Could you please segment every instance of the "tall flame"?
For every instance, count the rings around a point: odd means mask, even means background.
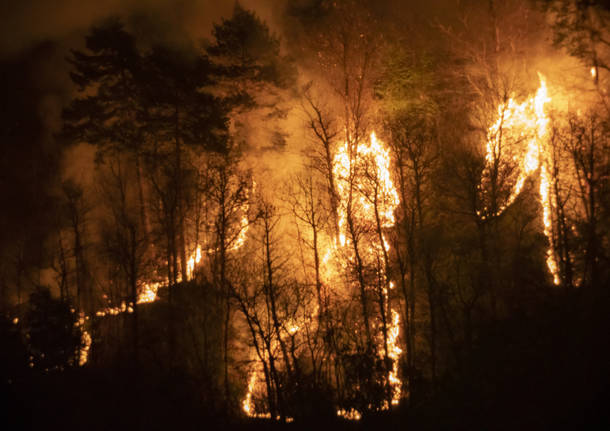
[[[368,142],[362,142],[352,149],[345,143],[339,147],[333,160],[333,175],[336,181],[339,198],[338,219],[339,232],[337,238],[330,240],[322,258],[322,277],[331,284],[341,275],[332,268],[335,264],[345,270],[347,266],[344,255],[350,251],[345,247],[349,245],[347,217],[348,210],[357,219],[373,225],[377,222],[377,215],[382,228],[390,228],[395,224],[394,211],[401,202],[390,176],[391,162],[389,151],[373,132]],[[387,355],[392,364],[385,381],[391,389],[391,405],[397,405],[400,399],[402,383],[398,375],[398,360],[402,351],[398,346],[398,338],[400,333],[399,314],[389,307],[389,290],[384,287],[383,294],[385,303],[391,316],[391,321],[388,328],[387,353],[381,340],[378,350],[383,358]],[[253,369],[250,375],[246,394],[242,402],[242,409],[248,417],[271,418],[269,413],[255,413],[252,400],[257,384],[259,371]],[[384,250],[389,252],[389,244],[382,234],[381,239],[371,239],[368,249],[372,261]],[[308,322],[301,323],[294,321],[288,322],[285,328],[288,336],[295,336],[301,328],[309,326],[315,318]],[[357,409],[337,409],[337,415],[350,420],[359,420],[363,416]],[[320,311],[316,309],[310,316],[315,316]],[[337,253],[341,247],[344,252],[341,256]],[[388,282],[389,289],[394,287],[394,283]],[[390,405],[386,403],[382,408],[387,410]],[[383,267],[382,271],[387,272],[387,268]]]
[[[486,164],[483,174],[482,184],[491,181],[492,172],[500,163],[516,163],[518,175],[510,194],[505,202],[499,202],[494,216],[500,215],[507,207],[511,205],[520,193],[527,178],[540,167],[541,144],[546,134],[546,130],[549,120],[545,111],[545,105],[550,101],[545,78],[539,73],[540,85],[535,96],[519,104],[512,98],[498,106],[498,117],[495,123],[488,129],[486,147]]]
[[[246,415],[250,416],[254,415],[254,408],[252,404],[252,396],[255,385],[256,384],[257,376],[256,372],[252,372],[249,380],[247,392],[245,399],[242,402],[242,408]]]
[[[351,148],[347,142],[340,146],[334,158],[333,171],[340,201],[338,212],[339,236],[334,248],[347,246],[350,242],[347,227],[348,212],[352,217],[372,225],[379,223],[381,228],[389,228],[395,224],[394,212],[400,203],[399,196],[391,178],[391,160],[389,151],[373,132],[369,141],[360,142],[355,148]],[[399,314],[389,306],[389,292],[385,286],[382,290],[383,299],[392,317],[388,330],[387,349],[386,353],[383,340],[380,340],[379,352],[382,357],[387,356],[393,365],[386,378],[391,391],[391,405],[397,405],[400,399],[402,383],[398,376],[398,360],[402,351],[396,343],[400,333]],[[381,233],[381,238],[372,239],[368,250],[371,257],[378,256],[382,253],[387,254],[389,250],[389,243]],[[336,415],[352,420],[359,420],[362,414],[354,409],[347,410],[339,409]],[[387,268],[382,263],[383,278],[388,279]],[[326,262],[333,250],[329,248],[322,261]],[[390,280],[388,288],[392,289],[394,285]],[[383,408],[390,408],[386,403]]]
[[[394,211],[401,201],[391,179],[389,150],[377,139],[375,132],[371,132],[369,141],[360,143],[352,150],[346,142],[339,147],[333,161],[333,171],[341,204],[338,215],[339,235],[339,242],[343,247],[347,243],[345,230],[347,213],[347,205],[352,205],[351,211],[359,218],[375,221],[374,209],[371,196],[378,200],[377,202],[381,224],[384,228],[393,226],[395,222]],[[350,203],[350,193],[352,193],[352,198]]]
[[[482,184],[489,180],[491,171],[497,162],[507,162],[511,160],[517,163],[518,176],[507,200],[500,204],[494,216],[500,215],[504,210],[510,206],[521,192],[526,179],[539,169],[540,173],[540,185],[539,190],[540,202],[543,209],[543,219],[544,233],[549,242],[546,263],[556,285],[560,283],[557,264],[554,252],[554,243],[552,233],[552,211],[553,205],[551,187],[551,163],[549,143],[547,137],[547,129],[549,121],[545,106],[552,100],[549,96],[545,77],[539,73],[540,85],[535,96],[520,104],[516,103],[512,98],[498,107],[498,120],[488,129],[486,148],[486,166],[483,172]],[[521,149],[520,142],[524,138],[528,145]],[[516,142],[510,142],[505,138],[507,134]],[[480,217],[485,219],[486,215],[479,212]]]

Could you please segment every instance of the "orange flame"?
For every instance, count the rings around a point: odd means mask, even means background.
[[[543,75],[539,73],[540,85],[535,96],[518,105],[512,98],[505,104],[501,104],[498,108],[498,120],[488,129],[486,148],[486,166],[483,173],[482,184],[487,180],[493,165],[505,155],[518,162],[518,178],[506,202],[501,204],[495,215],[499,215],[510,206],[521,192],[526,179],[540,168],[540,186],[539,190],[540,202],[543,209],[543,219],[544,233],[549,242],[546,263],[556,285],[560,284],[558,268],[554,253],[554,243],[552,233],[552,210],[553,206],[551,188],[550,160],[547,136],[547,128],[549,121],[545,108],[550,101],[546,80]],[[507,132],[515,134],[519,137],[527,137],[527,147],[522,150],[518,148],[502,148],[501,136]],[[478,212],[482,219],[487,217]],[[591,72],[594,77],[595,68]]]
[[[401,201],[391,179],[389,150],[378,140],[374,131],[370,136],[369,142],[360,142],[352,152],[346,141],[339,149],[334,157],[333,174],[336,179],[337,188],[342,207],[339,211],[339,242],[342,247],[347,244],[345,229],[346,225],[347,207],[351,192],[354,196],[351,203],[353,212],[359,218],[367,220],[375,220],[373,203],[369,200],[372,195],[376,198],[382,227],[391,227],[395,224],[394,211]],[[372,190],[376,185],[380,190]]]
[[[351,152],[347,142],[340,146],[334,159],[333,172],[336,181],[340,202],[338,218],[339,232],[339,246],[344,247],[349,244],[346,231],[348,211],[356,218],[372,223],[376,223],[375,208],[379,219],[380,228],[391,228],[395,223],[394,211],[401,202],[391,179],[391,160],[389,151],[373,132],[368,142],[361,142]],[[392,369],[388,372],[387,380],[392,392],[391,405],[399,404],[402,383],[398,376],[398,360],[402,351],[396,343],[400,333],[398,313],[391,309],[392,321],[389,330],[387,353],[381,340],[379,353],[392,361]],[[382,234],[380,239],[373,240],[368,250],[373,256],[388,252],[390,245]],[[339,409],[337,415],[350,420],[359,420],[362,414],[354,409],[347,410]],[[389,304],[389,293],[387,288],[382,288],[384,303]],[[327,262],[332,252],[330,248],[323,257],[323,262]],[[389,286],[391,290],[395,285],[390,281]],[[383,409],[389,409],[387,402]],[[338,245],[335,240],[335,250]]]
[[[486,147],[486,164],[483,174],[482,184],[490,180],[491,172],[497,161],[517,161],[518,176],[511,192],[506,202],[500,204],[495,216],[499,215],[512,204],[520,193],[527,178],[538,169],[540,163],[541,143],[546,133],[547,124],[549,120],[545,111],[545,105],[550,101],[545,78],[539,73],[540,85],[535,96],[520,104],[516,103],[514,99],[510,98],[507,103],[500,104],[498,108],[498,120],[488,129]],[[509,142],[505,138],[507,134],[515,138],[515,142]],[[523,149],[521,142],[525,138],[527,145]]]

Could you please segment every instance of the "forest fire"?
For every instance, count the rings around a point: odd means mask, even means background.
[[[526,179],[539,168],[541,154],[544,150],[544,141],[548,120],[545,110],[545,105],[550,101],[544,77],[540,76],[540,86],[535,96],[519,104],[512,98],[498,106],[498,117],[495,123],[488,129],[486,148],[486,165],[484,170],[481,188],[486,191],[491,187],[490,182],[499,180],[496,177],[509,174],[514,182],[509,195],[504,202],[493,202],[492,205],[497,208],[492,215],[497,217],[512,204],[521,192]],[[514,164],[517,175],[512,172],[505,174],[501,172],[505,164]],[[488,212],[492,208],[485,208],[483,212]],[[489,216],[482,215],[482,219]]]
[[[546,79],[539,73],[540,85],[535,96],[519,104],[511,98],[506,104],[501,104],[498,108],[498,118],[488,131],[486,149],[486,164],[480,189],[489,190],[492,181],[497,181],[503,164],[515,163],[517,175],[508,197],[504,202],[492,202],[493,207],[498,208],[492,216],[499,216],[512,204],[522,191],[526,179],[539,169],[540,175],[539,197],[543,212],[544,233],[549,242],[546,263],[556,285],[560,283],[557,265],[554,255],[551,214],[553,207],[550,195],[550,162],[547,135],[547,128],[549,121],[546,111],[546,106],[551,100],[548,94]],[[482,219],[490,217],[479,212]],[[485,213],[489,212],[490,208],[485,208]]]
[[[198,265],[201,261],[202,256],[201,251],[201,247],[202,246],[198,245],[193,253],[189,258],[187,264],[187,272],[189,279],[193,277],[194,272],[196,265]]]
[[[389,152],[373,131],[368,142],[362,142],[352,147],[346,143],[339,147],[334,159],[333,174],[335,178],[340,199],[339,212],[339,245],[349,261],[354,262],[355,258],[362,252],[355,242],[360,239],[355,237],[353,227],[355,223],[362,223],[372,231],[372,235],[367,239],[369,256],[365,258],[382,262],[378,267],[381,282],[382,320],[388,319],[385,313],[392,315],[388,333],[384,333],[378,348],[379,354],[390,359],[393,366],[387,377],[392,392],[391,403],[396,405],[400,400],[402,382],[398,377],[398,360],[402,351],[396,344],[400,331],[398,314],[391,306],[389,294],[394,285],[389,279],[387,256],[389,252],[389,246],[382,229],[391,228],[395,222],[394,212],[400,201],[391,178],[391,162]],[[354,410],[347,411],[340,409],[336,414],[351,419],[360,419],[360,413]]]
[[[339,242],[342,247],[350,243],[346,240],[347,218],[347,210],[354,211],[356,217],[365,219],[372,223],[379,219],[380,227],[385,228],[390,227],[395,223],[394,210],[399,204],[399,197],[392,183],[389,152],[377,139],[376,134],[372,131],[369,142],[360,142],[356,147],[351,147],[347,142],[340,146],[334,158],[333,173],[337,181],[337,187],[342,207],[339,211]],[[386,244],[378,244],[382,247]]]
[[[145,283],[142,288],[138,296],[137,300],[137,304],[141,304],[154,302],[157,298],[157,293],[162,283]]]
[[[489,429],[570,426],[587,427],[608,410],[598,399],[610,385],[607,374],[610,283],[610,10],[602,1],[546,0],[415,2],[348,0],[250,0],[231,2],[157,0],[148,5],[122,0],[101,7],[62,0],[51,10],[36,4],[6,10],[0,48],[2,98],[0,188],[7,204],[0,215],[0,392],[9,398],[1,429],[62,429],[82,427],[83,418],[95,418],[97,428],[237,429],[276,428],[321,428]]]
[[[391,405],[399,405],[402,389],[402,382],[399,377],[399,372],[398,368],[399,364],[399,358],[403,350],[398,345],[398,340],[400,333],[400,317],[399,313],[392,309],[391,311],[392,317],[392,322],[390,326],[388,341],[388,356],[392,361],[392,368],[388,376],[389,385],[392,389],[392,394]]]
[[[389,280],[389,270],[386,259],[389,252],[389,246],[382,229],[391,228],[395,222],[394,211],[400,203],[398,195],[391,178],[391,163],[389,151],[373,132],[368,142],[362,142],[352,148],[346,143],[338,147],[333,164],[333,173],[338,189],[339,196],[338,221],[339,230],[338,235],[326,248],[321,261],[324,274],[324,282],[331,286],[341,286],[343,277],[355,260],[355,253],[361,253],[368,265],[378,261],[376,270],[379,278],[382,311],[378,327],[382,328],[384,319],[390,320],[385,333],[381,330],[376,348],[380,359],[388,358],[391,364],[384,381],[379,383],[390,388],[390,400],[383,403],[381,407],[384,411],[400,402],[402,383],[398,371],[398,364],[402,349],[397,345],[400,332],[400,315],[391,307],[390,294],[395,284]],[[246,394],[242,402],[242,410],[250,417],[270,417],[269,413],[255,412],[252,398],[259,380],[257,371],[251,371]],[[354,248],[354,238],[348,227],[355,224],[366,226],[369,232],[364,243]],[[314,326],[313,319],[309,322],[292,322],[286,325],[286,337],[295,336],[303,326]],[[337,415],[349,420],[359,420],[363,414],[354,408],[346,409],[338,408]],[[347,291],[340,292],[340,296],[348,297],[351,293],[349,287]],[[282,341],[278,338],[274,343],[277,350]],[[311,316],[317,316],[319,312],[317,305]],[[255,370],[261,366],[255,362]]]
[[[84,329],[86,322],[89,318],[81,311],[75,325],[80,330],[81,334],[81,345],[79,350],[78,365],[83,366],[87,363],[90,349],[92,343],[92,339],[88,331]]]
[[[230,251],[234,251],[240,249],[244,244],[246,240],[249,227],[249,220],[245,214],[241,219],[239,227],[239,232],[238,236],[230,250]],[[247,215],[248,208],[247,204],[243,210]]]
[[[246,396],[242,402],[242,408],[245,414],[252,418],[255,413],[254,411],[254,407],[252,404],[252,393],[253,393],[257,378],[256,372],[252,372],[249,379],[247,389]]]

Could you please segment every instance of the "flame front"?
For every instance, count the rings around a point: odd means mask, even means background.
[[[338,241],[335,241],[335,250],[340,247],[349,260],[354,260],[348,247],[351,241],[348,226],[348,216],[366,225],[377,225],[378,235],[372,235],[369,242],[367,259],[381,262],[380,271],[385,284],[381,291],[384,305],[391,316],[391,322],[387,330],[387,352],[382,338],[379,342],[378,351],[380,356],[390,358],[392,365],[387,377],[387,383],[391,391],[391,405],[397,405],[400,399],[402,383],[398,376],[398,360],[402,351],[396,343],[400,334],[399,315],[390,305],[389,291],[395,286],[389,279],[387,264],[379,256],[388,256],[389,244],[380,229],[391,228],[395,223],[394,211],[401,202],[391,178],[391,160],[389,151],[373,132],[368,142],[361,142],[356,146],[351,148],[347,142],[340,146],[334,158],[333,173],[337,186],[340,204],[338,210]],[[359,420],[362,414],[354,409],[347,410],[339,409],[336,415],[352,420]],[[322,261],[327,262],[334,249],[329,248]],[[390,408],[387,404],[384,409]]]
[[[325,237],[326,248],[321,255],[321,275],[326,285],[340,286],[345,273],[353,259],[350,247],[352,243],[348,228],[348,213],[360,223],[379,226],[378,235],[371,232],[362,248],[369,264],[381,261],[380,256],[389,252],[389,243],[379,230],[393,227],[395,222],[394,211],[400,203],[399,197],[391,178],[391,160],[389,151],[373,132],[368,142],[362,142],[352,149],[346,142],[339,146],[333,159],[332,173],[337,185],[339,204],[337,209],[338,229],[336,237]],[[386,285],[381,291],[390,321],[387,328],[387,352],[383,340],[378,338],[377,352],[382,359],[389,358],[392,366],[381,384],[386,384],[390,391],[391,399],[380,407],[384,410],[399,403],[402,387],[398,371],[398,363],[402,350],[397,346],[400,333],[400,314],[390,307],[390,292],[395,285],[389,280],[387,264],[382,263],[378,269]],[[248,417],[271,418],[270,413],[257,413],[254,408],[253,399],[259,380],[260,371],[256,363],[250,373],[246,394],[242,402],[242,409]],[[308,328],[316,324],[319,311],[317,305],[307,315],[294,321],[289,321],[284,327],[285,334],[281,337],[297,337],[302,328]],[[363,414],[354,408],[338,408],[335,414],[349,420],[360,420]],[[337,298],[351,293],[336,289]],[[273,343],[280,342],[274,338]]]
[[[388,228],[395,224],[394,211],[401,201],[391,179],[390,170],[390,157],[389,152],[377,138],[373,131],[368,142],[361,142],[353,149],[349,148],[348,142],[339,147],[333,162],[333,176],[335,177],[341,205],[338,216],[339,234],[339,242],[342,247],[347,244],[346,233],[348,204],[355,217],[375,222],[374,206],[376,202],[382,228]]]
[[[486,148],[486,163],[480,188],[484,193],[490,186],[491,181],[497,180],[499,166],[505,163],[514,163],[518,174],[514,184],[507,199],[503,202],[495,202],[496,207],[495,212],[486,205],[483,211],[478,211],[478,215],[484,220],[490,216],[499,216],[512,204],[521,192],[527,178],[539,169],[540,173],[539,199],[543,210],[543,219],[544,233],[549,242],[546,263],[556,285],[560,283],[557,263],[555,258],[551,216],[553,206],[551,188],[550,150],[547,135],[547,130],[549,119],[546,110],[546,106],[551,100],[548,94],[548,90],[545,78],[539,73],[540,85],[535,96],[520,104],[516,103],[512,98],[498,107],[498,120],[488,129]],[[528,145],[523,147],[523,141]]]
[[[517,177],[508,197],[505,202],[495,202],[496,208],[492,216],[498,216],[509,206],[513,203],[522,190],[526,179],[539,168],[543,142],[549,120],[545,111],[545,105],[550,101],[545,78],[539,74],[540,86],[535,96],[519,104],[512,98],[498,106],[498,117],[494,124],[488,129],[486,147],[485,166],[481,183],[481,189],[485,191],[491,187],[490,183],[497,180],[500,175],[499,169],[506,164],[515,164]],[[490,203],[486,201],[485,214],[494,209],[488,207]],[[489,216],[480,212],[483,219]]]

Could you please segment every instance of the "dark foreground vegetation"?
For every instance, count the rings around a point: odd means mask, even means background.
[[[46,372],[26,367],[26,349],[12,322],[2,321],[2,407],[5,429],[87,429],[94,430],[123,429],[233,429],[242,430],[285,429],[304,430],[316,428],[344,430],[393,429],[433,430],[507,430],[608,429],[610,418],[607,401],[610,394],[610,348],[608,343],[610,299],[607,288],[586,291],[554,289],[537,293],[526,306],[502,320],[483,322],[480,335],[470,351],[461,357],[461,367],[448,369],[440,378],[434,393],[429,381],[420,381],[414,386],[410,402],[404,402],[392,411],[366,415],[358,422],[350,422],[334,417],[334,406],[324,393],[299,394],[293,411],[300,416],[292,423],[283,425],[266,419],[252,419],[239,414],[228,415],[219,390],[201,379],[200,373],[189,374],[178,357],[173,370],[163,367],[169,347],[160,339],[149,346],[155,353],[140,351],[141,362],[137,365],[114,351],[114,358],[98,362],[94,356],[102,354],[92,350],[94,366]],[[144,306],[142,334],[160,330],[154,323],[165,306],[162,302]],[[59,354],[69,340],[55,339],[49,351]],[[176,315],[184,309],[178,304]],[[63,319],[56,314],[50,319]],[[177,326],[185,324],[178,318]]]

